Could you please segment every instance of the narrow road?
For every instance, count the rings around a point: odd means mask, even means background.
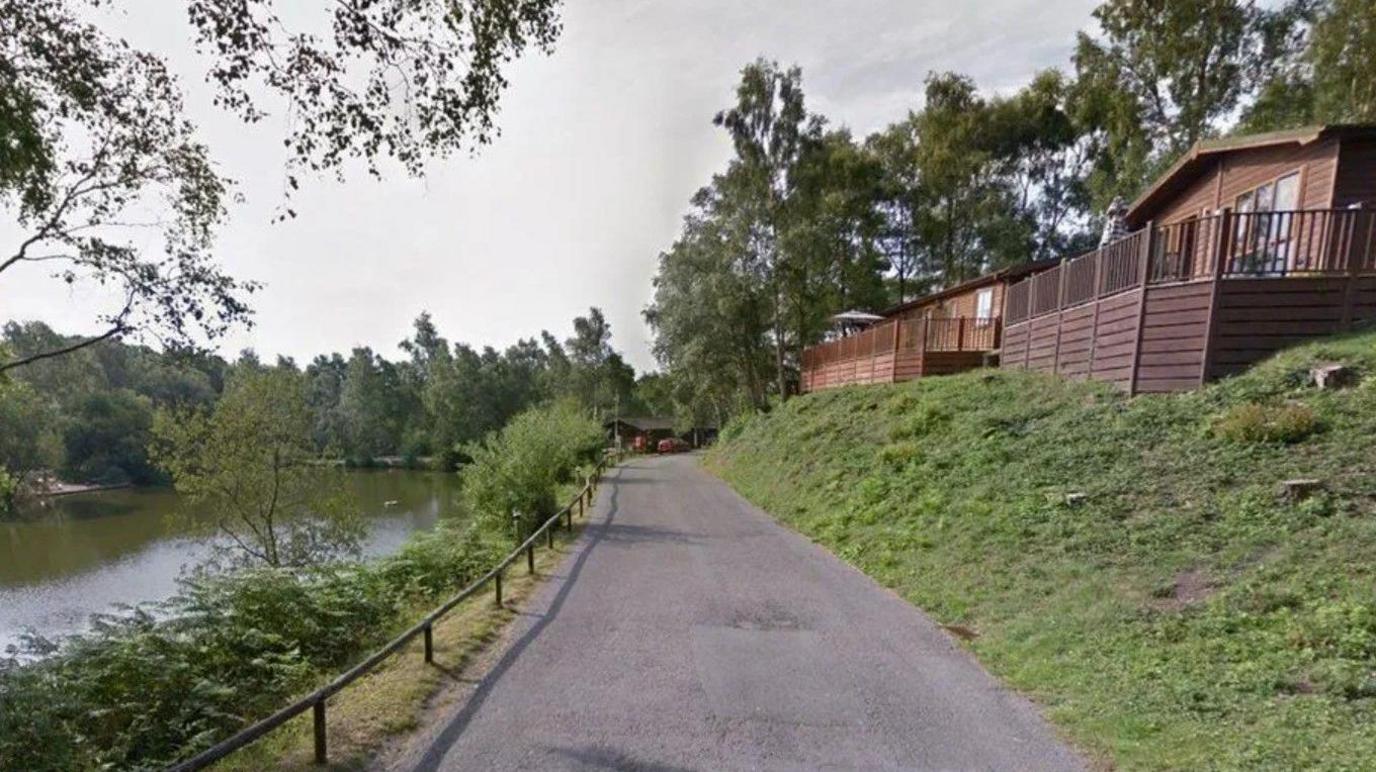
[[[1059,741],[1029,702],[1003,688],[931,621],[899,598],[747,503],[688,456],[635,459],[610,473],[579,544],[517,622],[506,648],[469,697],[420,739],[401,767],[418,770],[559,769],[719,770],[724,769],[1082,769],[1085,762]]]

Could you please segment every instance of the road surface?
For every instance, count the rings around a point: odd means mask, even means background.
[[[567,560],[533,598],[475,690],[436,722],[400,760],[399,768],[419,770],[570,769],[714,770],[733,769],[1082,769],[1085,762],[1059,741],[1030,702],[1004,689],[935,624],[901,599],[747,503],[688,456],[634,459],[608,474],[587,528]]]

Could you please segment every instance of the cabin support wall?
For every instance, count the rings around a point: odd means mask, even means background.
[[[1074,379],[1088,378],[1108,382],[1132,393],[1178,392],[1198,387],[1202,382],[1238,373],[1283,348],[1346,330],[1365,320],[1376,320],[1376,275],[1331,275],[1310,277],[1222,278],[1148,286],[1006,326],[1004,367],[1059,374]],[[1019,344],[1027,345],[1028,356],[1017,354]]]

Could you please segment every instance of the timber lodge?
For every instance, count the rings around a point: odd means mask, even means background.
[[[1376,125],[1336,126],[1200,141],[1128,207],[1122,219],[1128,233],[1084,255],[1005,269],[888,309],[867,329],[804,350],[801,371],[803,392],[859,383],[888,383],[994,365],[1112,382],[1130,393],[1182,391],[1240,371],[1286,346],[1351,329],[1356,322],[1376,319]]]

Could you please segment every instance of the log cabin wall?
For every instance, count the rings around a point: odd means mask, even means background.
[[[1192,217],[1210,214],[1222,207],[1234,205],[1238,196],[1292,172],[1300,172],[1298,209],[1324,209],[1334,206],[1334,187],[1338,166],[1340,139],[1328,139],[1305,145],[1288,145],[1240,150],[1219,155],[1209,168],[1158,209],[1135,212],[1134,217],[1139,224],[1149,218],[1164,226]],[[1368,174],[1375,167],[1363,164]],[[1353,164],[1355,176],[1361,167]]]
[[[925,302],[920,302],[893,315],[892,319],[911,320],[923,318],[929,314],[936,318],[973,318],[977,317],[978,295],[983,291],[988,290],[992,292],[991,313],[996,317],[1003,307],[1003,293],[1006,282],[994,279],[987,284],[969,288],[947,296],[939,296]]]
[[[1339,208],[1344,208],[1359,204],[1376,208],[1376,140],[1362,139],[1343,139],[1336,169],[1333,206]]]

